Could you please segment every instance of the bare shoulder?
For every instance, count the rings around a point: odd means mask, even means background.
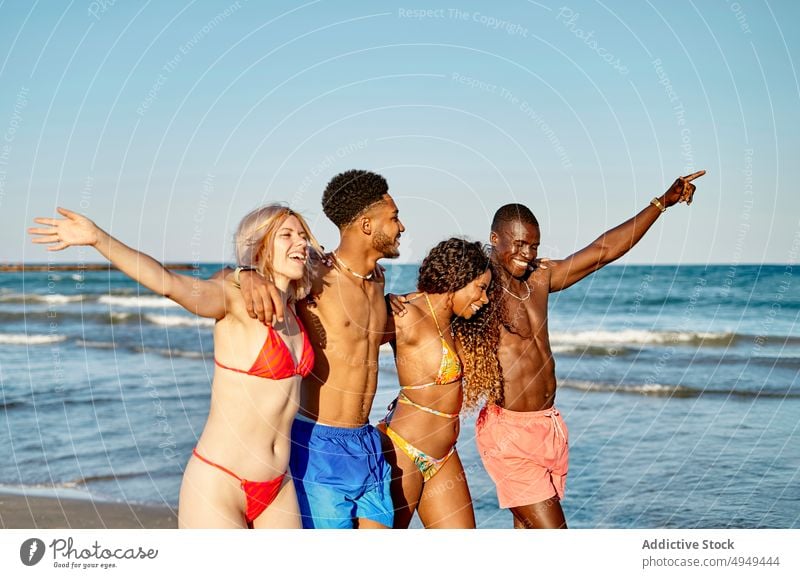
[[[398,342],[409,344],[419,340],[419,328],[424,325],[425,317],[425,311],[420,307],[420,303],[418,299],[414,299],[405,303],[406,312],[403,316],[394,315],[394,321],[396,334]]]
[[[331,284],[332,276],[336,274],[336,270],[332,265],[329,254],[313,253],[309,262],[311,270],[311,291],[309,297],[313,298],[318,297],[323,293],[325,287]]]
[[[546,267],[537,267],[530,275],[527,282],[533,287],[541,287],[545,288],[549,287],[552,273],[552,267],[557,267],[563,264],[563,261],[548,261]]]

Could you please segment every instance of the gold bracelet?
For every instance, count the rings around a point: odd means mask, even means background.
[[[237,289],[241,289],[240,274],[243,271],[256,271],[256,267],[242,267],[240,266],[235,268],[233,278],[233,284]]]
[[[666,208],[660,201],[657,197],[655,197],[651,200],[650,204],[654,205],[662,213],[666,211]]]

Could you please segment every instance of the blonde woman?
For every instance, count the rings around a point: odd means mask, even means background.
[[[214,334],[215,373],[211,387],[211,404],[207,422],[184,472],[179,501],[179,527],[184,528],[301,528],[298,504],[293,481],[287,473],[290,449],[290,429],[298,408],[300,380],[314,368],[314,354],[306,332],[296,314],[285,315],[282,322],[267,326],[249,316],[233,280],[216,279],[203,280],[170,272],[154,259],[121,243],[84,216],[59,207],[62,218],[38,218],[33,221],[43,227],[29,229],[35,243],[49,244],[48,251],[58,251],[77,245],[92,246],[120,270],[157,294],[166,296],[196,315],[216,319]],[[281,204],[263,206],[241,219],[235,238],[237,261],[251,263],[278,288],[284,309],[294,313],[294,302],[308,294],[310,286],[309,245],[319,248],[303,217]]]

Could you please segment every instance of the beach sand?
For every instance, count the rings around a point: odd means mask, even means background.
[[[41,528],[46,529],[104,529],[170,529],[177,528],[177,512],[167,507],[135,505],[75,499],[0,493],[0,528],[7,529]]]

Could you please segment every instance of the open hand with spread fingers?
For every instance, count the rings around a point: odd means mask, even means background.
[[[71,246],[84,245],[94,246],[98,243],[103,231],[91,220],[77,213],[58,207],[57,212],[66,218],[35,218],[34,222],[45,227],[32,227],[28,229],[28,233],[33,235],[32,242],[39,244],[49,244],[48,251],[60,251]]]

